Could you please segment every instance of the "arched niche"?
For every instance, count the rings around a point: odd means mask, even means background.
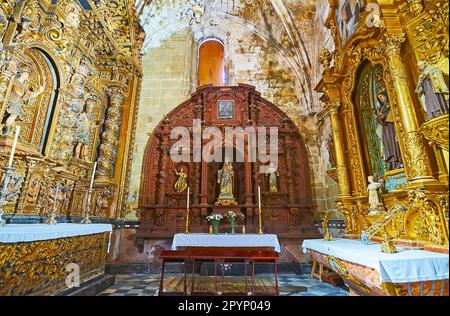
[[[11,82],[11,90],[20,89],[16,91],[25,91],[24,96],[14,100],[13,92],[11,91],[7,97],[6,105],[2,114],[2,123],[4,124],[12,112],[18,114],[14,124],[21,127],[20,141],[28,146],[33,151],[45,155],[48,150],[48,146],[51,136],[58,100],[61,83],[61,78],[57,67],[50,54],[38,47],[25,49],[18,57],[16,73]],[[38,93],[42,87],[43,89],[42,93]]]
[[[406,183],[406,175],[404,172],[404,163],[398,133],[395,124],[395,118],[384,77],[384,70],[382,64],[373,64],[368,61],[364,61],[359,67],[357,71],[357,77],[355,88],[353,94],[353,101],[355,105],[359,135],[362,145],[362,150],[364,158],[364,166],[366,174],[373,175],[375,179],[385,181],[387,190],[394,190],[400,185]]]

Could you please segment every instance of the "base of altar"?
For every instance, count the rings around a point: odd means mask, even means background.
[[[358,240],[342,239],[337,239],[333,241],[315,240],[305,240],[303,244],[303,251],[319,263],[339,274],[351,291],[351,295],[374,296],[449,296],[449,258],[448,254],[439,253],[398,246],[398,253],[392,254],[387,254],[380,251],[381,244],[373,244],[367,245]]]
[[[109,248],[109,242],[112,226],[108,224],[93,224],[89,225],[73,224],[59,224],[54,226],[42,224],[12,224],[0,228],[0,296],[53,295],[60,293],[89,281],[105,274],[107,253]]]

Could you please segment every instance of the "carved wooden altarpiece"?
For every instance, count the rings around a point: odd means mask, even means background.
[[[247,233],[256,233],[258,226],[258,186],[261,186],[262,197],[263,233],[275,233],[281,238],[301,239],[316,236],[317,232],[313,226],[312,215],[312,192],[306,148],[298,129],[288,117],[278,107],[261,97],[254,87],[242,84],[234,87],[218,87],[210,85],[201,87],[186,101],[173,110],[157,127],[151,136],[144,155],[139,206],[141,223],[136,235],[137,244],[142,251],[145,239],[171,238],[175,234],[185,232],[187,190],[180,193],[175,191],[174,184],[177,180],[176,170],[183,168],[187,175],[191,194],[190,233],[207,233],[209,225],[206,218],[211,212],[224,214],[230,210],[244,214]],[[268,127],[276,127],[279,131],[279,167],[278,192],[270,192],[268,175],[260,172],[260,162],[250,162],[248,148],[244,154],[244,162],[233,162],[234,174],[234,186],[233,193],[238,205],[228,206],[215,206],[219,193],[219,185],[217,181],[217,172],[224,164],[217,162],[188,162],[174,163],[170,156],[170,149],[177,140],[170,140],[170,134],[173,129],[180,126],[187,127],[190,131],[192,156],[193,132],[193,119],[202,120],[202,130],[213,126],[219,128],[225,136],[225,127]],[[229,232],[225,218],[221,224],[221,232]],[[201,149],[210,141],[203,140]],[[236,141],[233,141],[234,151],[236,155]],[[225,147],[225,139],[221,141]]]

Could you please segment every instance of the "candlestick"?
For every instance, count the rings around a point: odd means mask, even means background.
[[[97,162],[95,162],[94,165],[92,174],[91,179],[89,190],[91,191],[93,187],[95,177],[95,173],[97,168]]]
[[[187,206],[186,221],[185,234],[189,234],[189,221],[190,205],[190,187],[188,187],[187,194]]]
[[[190,207],[190,187],[188,187],[187,192],[187,209],[191,208]]]
[[[46,224],[51,225],[55,225],[57,224],[56,217],[56,207],[58,198],[60,191],[63,187],[63,185],[61,184],[57,184],[55,191],[54,201],[52,211],[50,215],[50,216],[46,222]]]
[[[262,187],[258,186],[258,207],[261,208],[261,188]]]
[[[12,146],[10,155],[8,163],[8,168],[11,168],[13,163],[14,156],[19,135],[20,131],[20,126],[16,126],[16,130],[13,143]]]
[[[81,224],[91,224],[91,220],[89,218],[89,213],[91,205],[91,197],[93,189],[94,180],[95,178],[95,174],[97,167],[97,162],[95,162],[94,165],[90,183],[89,189],[87,193],[88,194],[87,199],[86,205],[84,211],[84,216],[82,222],[81,220]]]
[[[258,234],[261,235],[263,234],[262,227],[262,215],[261,198],[261,189],[259,185],[258,187],[258,200],[259,204],[258,211],[259,223],[259,227]]]

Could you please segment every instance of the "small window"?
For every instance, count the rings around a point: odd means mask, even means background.
[[[209,84],[212,84],[216,86],[221,86],[226,84],[225,73],[224,50],[224,46],[219,41],[215,40],[208,40],[201,45],[199,51],[198,81],[198,85],[201,86]]]

